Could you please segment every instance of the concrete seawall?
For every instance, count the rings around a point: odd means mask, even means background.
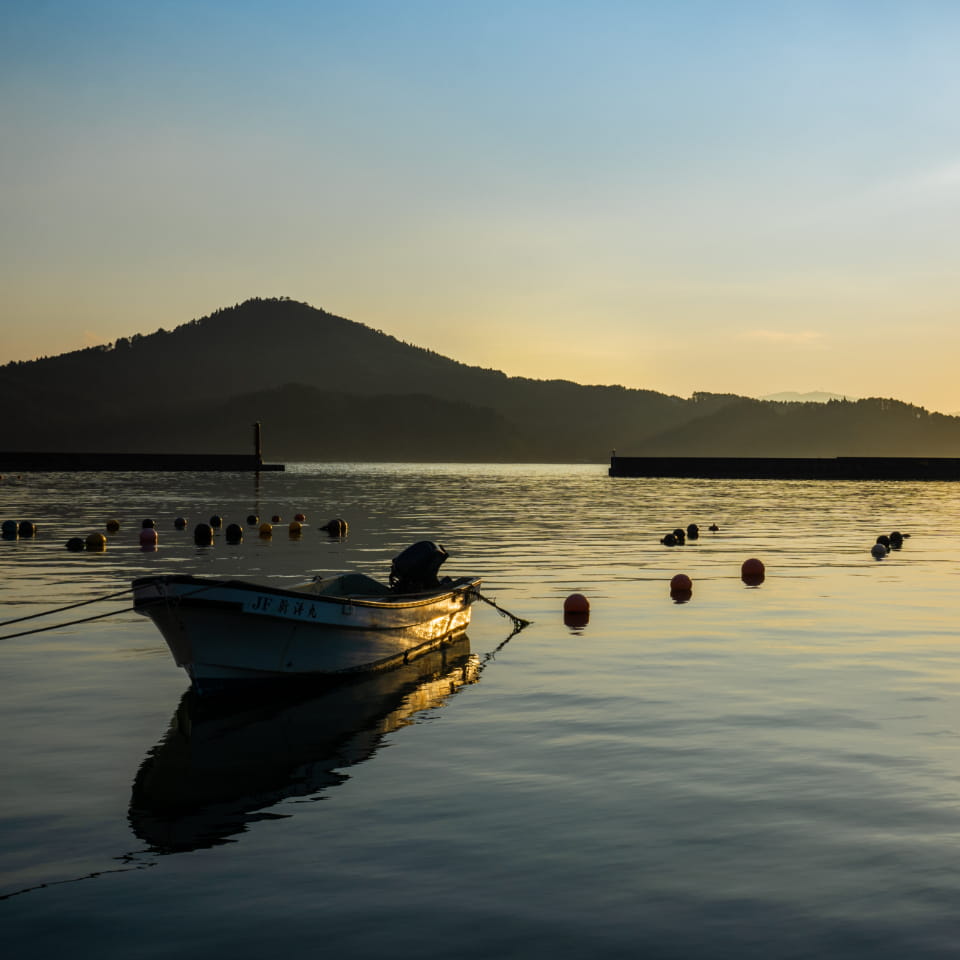
[[[960,458],[841,457],[831,458],[624,457],[613,455],[608,472],[611,477],[656,478],[753,479],[842,480],[908,480],[960,481]]]
[[[284,464],[263,464],[256,455],[204,454],[103,453],[25,452],[0,452],[0,473],[80,471],[86,472],[109,471],[129,471],[134,472],[157,471],[184,472],[188,471],[231,472],[284,471]]]

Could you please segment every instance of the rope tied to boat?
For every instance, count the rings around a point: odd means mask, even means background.
[[[93,598],[77,602],[71,604],[0,622],[0,628],[2,628],[29,620],[62,612],[82,606],[114,599],[118,597],[124,596],[133,592],[133,588],[129,587],[123,590],[103,596]]]
[[[127,606],[101,614],[40,627],[36,627],[11,634],[0,636],[0,641],[7,640],[77,625],[107,618],[130,612],[134,612],[136,608],[131,606]]]
[[[478,589],[474,589],[471,594],[477,599],[481,600],[491,606],[502,616],[510,619],[513,625],[513,630],[507,640],[514,636],[534,621],[524,619],[517,616],[500,606],[493,600],[483,595]]]
[[[34,634],[73,626],[141,610],[148,607],[163,604],[169,604],[169,597],[166,595],[141,601],[135,606],[125,606],[104,613],[91,616],[28,629],[0,636],[0,641],[18,638]],[[131,586],[121,591],[76,602],[71,604],[0,622],[0,629],[23,622],[60,613],[83,606],[113,600],[133,593],[136,589]],[[212,584],[200,587],[183,596],[192,596],[210,589],[219,584]],[[178,602],[183,597],[177,597]]]

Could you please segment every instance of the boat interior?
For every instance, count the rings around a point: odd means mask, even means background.
[[[381,596],[391,593],[389,586],[363,574],[357,573],[347,573],[324,578],[319,577],[305,587],[309,592],[327,596]]]

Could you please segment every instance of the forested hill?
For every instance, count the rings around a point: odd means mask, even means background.
[[[250,423],[262,420],[267,459],[605,461],[614,447],[623,455],[877,455],[960,456],[960,421],[889,399],[819,404],[761,402],[731,395],[697,394],[689,400],[652,391],[508,377],[499,371],[469,366],[303,303],[282,298],[250,300],[178,327],[36,361],[9,363],[0,368],[0,401],[8,413],[1,445],[7,450],[239,452],[250,450]]]

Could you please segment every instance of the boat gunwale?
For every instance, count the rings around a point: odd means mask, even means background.
[[[391,610],[428,606],[478,587],[482,581],[481,577],[468,575],[439,586],[444,589],[410,594],[394,594],[395,600],[369,599],[371,595],[355,594],[336,595],[313,593],[303,589],[290,589],[234,579],[225,580],[206,578],[188,574],[158,574],[137,578],[132,583],[134,592],[150,585],[173,584],[197,587],[196,595],[188,594],[172,597],[168,596],[164,599],[175,599],[177,603],[229,605],[231,601],[200,597],[203,592],[216,589],[238,590],[242,592],[267,593],[299,600],[306,598],[313,602]],[[135,600],[135,606],[148,607],[157,600],[139,600]]]

